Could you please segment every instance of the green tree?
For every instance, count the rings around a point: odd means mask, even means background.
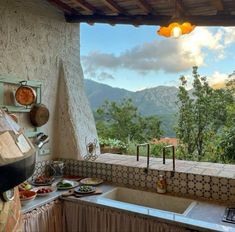
[[[221,157],[223,162],[229,162],[227,163],[235,162],[235,106],[234,101],[231,101],[229,105],[227,107],[227,120],[223,129],[220,134],[218,146],[220,150]],[[231,74],[230,74],[227,80],[226,85],[227,90],[230,94],[234,96],[235,94],[235,71]]]
[[[193,88],[192,97],[186,89],[187,82],[185,77],[181,77],[182,86],[179,89],[178,100],[179,110],[178,125],[176,129],[177,135],[181,143],[181,148],[187,157],[196,157],[199,161],[204,158],[207,152],[210,152],[211,147],[211,143],[217,136],[220,132],[224,126],[227,120],[228,116],[228,106],[233,102],[233,98],[231,94],[228,90],[224,89],[216,90],[210,87],[207,81],[206,77],[203,77],[198,74],[198,67],[193,67]]]
[[[192,129],[194,125],[193,103],[193,99],[191,99],[188,92],[186,88],[187,83],[186,79],[183,75],[180,79],[182,84],[179,88],[178,99],[179,108],[178,125],[176,129],[176,134],[177,136],[180,140],[179,148],[183,154],[184,159],[188,158],[193,155],[195,148],[195,135]]]
[[[153,138],[159,138],[162,133],[160,129],[160,123],[159,119],[155,116],[144,117],[139,114],[137,107],[135,107],[130,99],[123,99],[122,103],[112,102],[106,101],[101,107],[97,109],[96,116],[96,124],[99,137],[117,139],[126,143],[133,141],[142,142],[147,141]]]
[[[135,140],[140,142],[147,141],[145,142],[152,140],[153,138],[157,138],[160,139],[160,137],[162,134],[162,132],[160,128],[161,124],[161,123],[157,116],[145,116],[145,117],[138,115],[137,128],[134,138]]]

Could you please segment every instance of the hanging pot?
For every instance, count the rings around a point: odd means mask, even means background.
[[[36,100],[36,92],[32,87],[28,86],[26,81],[22,82],[21,81],[21,86],[16,90],[15,97],[16,101],[20,104],[26,106],[32,105]]]
[[[30,120],[33,126],[38,127],[40,127],[47,123],[49,119],[49,111],[47,107],[45,105],[41,104],[36,104],[31,108],[30,115]]]

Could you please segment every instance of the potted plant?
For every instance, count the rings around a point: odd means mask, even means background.
[[[117,139],[112,139],[110,138],[106,139],[100,138],[99,141],[100,146],[101,150],[101,153],[107,153],[122,154],[126,152],[127,147],[125,143]]]

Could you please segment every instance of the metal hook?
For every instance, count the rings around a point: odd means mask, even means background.
[[[9,112],[8,108],[5,106],[3,106],[2,108],[7,114]]]
[[[18,82],[22,85],[27,85],[27,80],[23,80],[23,81]]]

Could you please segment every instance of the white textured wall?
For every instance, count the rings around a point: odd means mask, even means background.
[[[20,79],[39,80],[43,81],[42,102],[47,105],[50,110],[51,115],[50,120],[43,128],[44,132],[48,134],[51,138],[50,142],[47,146],[52,152],[54,158],[60,157],[80,159],[82,155],[86,155],[85,136],[90,141],[97,137],[94,120],[84,90],[82,69],[80,63],[80,39],[79,24],[69,24],[65,22],[62,13],[44,0],[0,0],[0,75],[9,74]],[[19,114],[21,124],[27,128],[29,125],[27,115],[23,114]]]

